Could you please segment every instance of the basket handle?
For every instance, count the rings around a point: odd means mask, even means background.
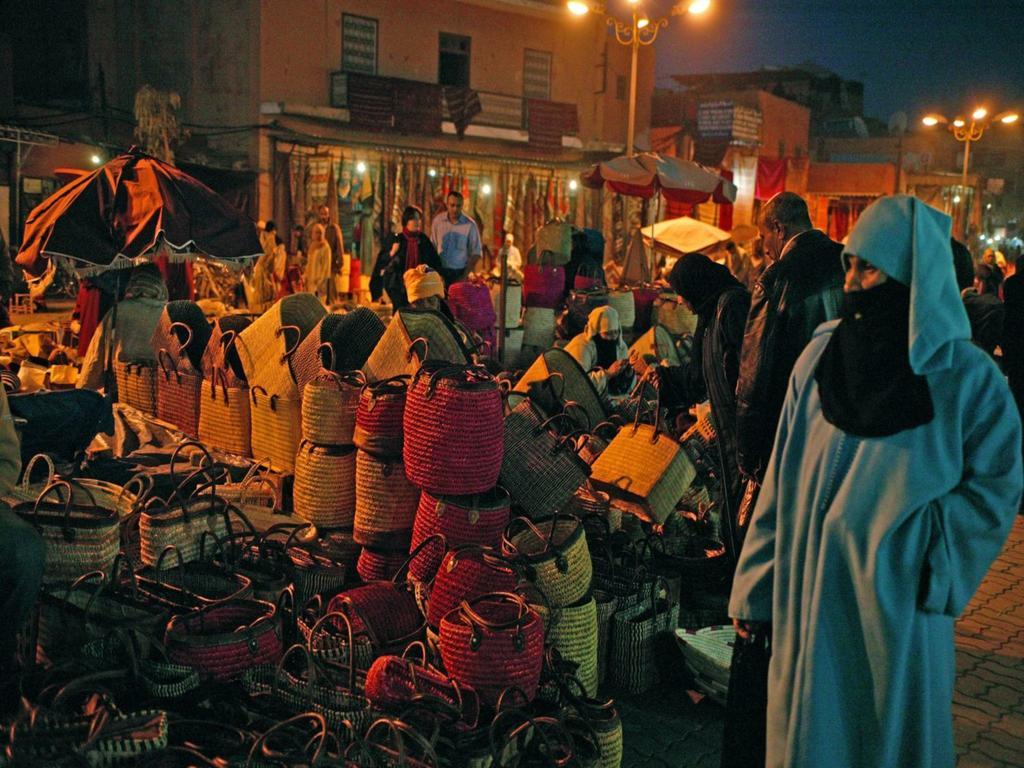
[[[191,591],[187,589],[184,582],[185,566],[184,560],[178,547],[172,544],[166,546],[158,557],[154,566],[154,570],[157,582],[161,584],[165,584],[162,578],[163,572],[163,563],[164,559],[169,552],[173,551],[177,559],[182,576],[182,581],[181,590],[191,595]]]
[[[436,539],[440,541],[443,550],[447,549],[447,540],[444,535],[437,533],[427,537],[422,541],[410,552],[408,557],[397,570],[391,581],[397,584],[400,575],[407,571],[412,562],[424,549],[430,541]],[[445,555],[442,551],[442,558]]]
[[[178,481],[176,471],[176,466],[179,456],[184,449],[188,447],[197,448],[203,455],[203,462],[199,464],[199,469],[203,469],[215,463],[209,452],[203,444],[194,440],[186,440],[176,446],[171,455],[169,465],[169,472],[171,483],[176,487],[175,494],[180,496],[182,486]],[[186,480],[186,482],[195,475],[194,471]]]
[[[269,397],[268,393],[266,389],[260,385],[251,385],[250,388],[250,395],[253,406],[257,406],[257,400],[256,396],[258,391],[263,393],[264,397]]]
[[[75,537],[70,524],[71,510],[73,502],[73,487],[65,480],[55,480],[47,485],[37,498],[33,507],[32,516],[34,522],[39,513],[40,505],[50,493],[61,488],[66,488],[68,496],[64,504],[62,526],[62,534],[65,540],[69,542],[73,541]],[[82,488],[88,493],[94,507],[95,501],[87,488]],[[59,491],[57,495],[58,505],[60,502],[60,496]]]
[[[223,368],[218,366],[211,369],[211,400],[216,400],[216,391],[218,383],[218,378],[221,387],[223,400],[225,405],[229,405],[228,398],[228,388],[227,375]]]
[[[279,338],[285,336],[285,352],[281,355],[280,362],[283,363],[296,351],[302,339],[302,332],[298,325],[282,325],[275,330],[275,336]],[[293,344],[288,348],[288,340],[285,335],[287,331],[295,332],[296,338]]]
[[[280,682],[280,678],[288,658],[296,651],[300,652],[305,656],[307,677],[305,694],[308,706],[312,709],[314,688],[319,677],[313,657],[305,645],[296,642],[286,650],[276,666],[271,693],[272,697],[276,697]]]
[[[321,761],[328,737],[328,731],[326,721],[322,715],[315,712],[308,712],[299,714],[277,723],[259,736],[253,744],[248,754],[246,765],[252,765],[258,756],[274,760],[286,760],[298,763],[306,763],[310,766],[317,766]],[[308,753],[308,747],[315,742],[319,742],[312,756],[304,754],[297,760],[295,753],[287,754],[271,749],[267,743],[270,737],[278,731],[305,721],[313,721],[318,731],[306,745]]]
[[[318,351],[322,368],[328,371],[334,371],[336,366],[337,358],[332,342],[325,341],[320,344]],[[328,358],[330,362],[327,362]]]
[[[585,431],[592,431],[592,426],[589,413],[586,410],[579,402],[570,400],[563,403],[563,413],[565,413],[572,409],[578,410],[583,416],[585,423]]]
[[[366,732],[364,740],[372,749],[375,745],[378,750],[391,751],[390,760],[385,763],[403,766],[412,764],[409,759],[405,744],[405,738],[409,739],[419,747],[421,754],[415,758],[415,762],[431,768],[439,768],[441,762],[432,744],[420,733],[402,720],[396,718],[382,717],[372,723]],[[385,729],[390,734],[392,743],[390,748],[373,740],[377,732]]]
[[[345,625],[346,638],[348,642],[348,691],[355,692],[355,676],[356,670],[354,641],[355,637],[350,618],[344,611],[327,611],[313,625],[311,629],[308,644],[310,653],[315,652],[315,642],[317,634],[324,622],[330,619],[341,619]],[[363,622],[366,633],[375,649],[380,647],[369,625]],[[346,598],[345,604],[354,608],[350,601]]]
[[[157,350],[157,361],[165,380],[169,382],[172,373],[176,376],[177,383],[181,384],[181,376],[177,368],[177,364],[173,359],[169,352],[164,348]],[[167,359],[168,365],[165,365],[164,358]],[[167,368],[169,364],[170,369]]]
[[[32,472],[36,464],[40,461],[46,462],[48,472],[44,487],[50,485],[53,481],[57,473],[56,467],[51,456],[45,453],[38,453],[30,458],[24,469],[22,477],[21,485],[23,489],[28,489],[31,485],[30,481]]]
[[[409,346],[406,357],[407,362],[411,362],[415,353],[416,346],[421,343],[423,347],[423,354],[420,360],[425,362],[429,357],[429,340],[426,338],[421,336],[411,340]]]
[[[519,595],[507,592],[491,592],[477,597],[469,601],[461,600],[459,608],[460,614],[473,630],[470,642],[470,650],[477,650],[482,642],[479,630],[483,628],[494,630],[519,629],[513,641],[514,647],[521,651],[524,641],[521,631],[522,627],[529,618],[530,611],[525,602]],[[485,618],[472,608],[482,601],[495,598],[515,604],[518,608],[518,614],[515,619],[507,622],[496,622]]]
[[[185,338],[183,342],[179,340],[180,348],[180,352],[184,353],[192,343],[194,340],[194,336],[192,328],[184,322],[178,321],[170,323],[169,331],[174,332],[178,330],[183,330]]]

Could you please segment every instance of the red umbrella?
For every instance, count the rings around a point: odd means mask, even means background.
[[[125,268],[148,260],[155,251],[166,249],[172,262],[203,256],[222,261],[246,263],[263,253],[254,222],[201,182],[170,165],[133,148],[94,171],[74,179],[37,206],[27,218],[23,243],[15,261],[31,276],[43,273],[51,257],[65,258],[81,274],[94,274],[111,269]]]
[[[669,201],[696,205],[710,199],[717,203],[729,203],[735,200],[737,191],[734,184],[718,175],[715,171],[694,162],[653,153],[643,153],[638,155],[618,157],[595,165],[580,175],[582,183],[589,188],[600,189],[604,184],[613,191],[626,196],[650,198],[659,190]]]

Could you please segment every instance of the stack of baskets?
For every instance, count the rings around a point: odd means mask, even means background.
[[[190,437],[195,438],[199,435],[200,393],[202,378],[202,361],[211,336],[211,329],[201,308],[193,301],[172,301],[166,305],[152,337],[152,346],[158,362],[156,377],[156,417],[173,425]]]
[[[306,384],[302,399],[302,441],[295,457],[295,473],[293,491],[293,502],[295,515],[323,529],[350,529],[353,525],[355,512],[356,452],[353,442],[357,408],[365,381],[362,374],[357,371],[340,374],[325,369]]]
[[[202,381],[200,391],[198,431],[200,441],[209,447],[243,456],[251,456],[251,421],[248,386],[245,373],[235,345],[238,334],[249,325],[249,319],[240,315],[222,317],[214,323],[211,336],[201,360]]]
[[[355,460],[355,508],[353,524],[353,539],[363,547],[356,570],[364,580],[390,578],[407,557],[419,495],[417,489],[408,481],[402,457],[403,425],[409,377],[402,375],[364,386],[359,396],[353,440],[357,448]]]
[[[249,383],[252,452],[255,456],[268,458],[271,468],[289,475],[294,471],[294,462],[301,440],[301,398],[289,361],[301,342],[318,324],[326,312],[319,300],[311,294],[300,293],[284,297],[238,335],[236,346]]]

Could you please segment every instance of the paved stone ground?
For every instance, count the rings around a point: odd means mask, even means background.
[[[1018,516],[1008,542],[957,625],[956,636],[958,675],[953,705],[954,725],[959,768],[1019,768],[1024,765],[1024,517]],[[619,699],[624,723],[625,755],[622,768],[710,768],[718,765],[723,723],[723,709],[709,701],[692,704],[678,679],[644,695]]]

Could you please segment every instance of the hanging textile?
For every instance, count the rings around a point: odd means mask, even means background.
[[[413,81],[399,80],[393,82],[393,120],[395,129],[404,133],[426,133],[437,134],[441,132],[442,118],[442,88],[438,85]]]
[[[752,155],[733,153],[731,159],[731,166],[734,176],[733,180],[737,190],[737,195],[734,205],[733,219],[734,225],[741,224],[753,223],[754,195],[756,180],[757,157]]]
[[[456,132],[459,139],[464,137],[466,129],[474,117],[483,111],[478,92],[469,88],[446,86],[443,90],[444,97],[447,104],[449,116],[455,126]]]
[[[732,203],[717,204],[718,214],[717,226],[721,229],[728,231],[733,228],[734,207]],[[730,170],[720,169],[720,175],[732,183],[734,177],[734,173]]]
[[[786,187],[787,163],[786,158],[779,158],[775,159],[763,157],[759,157],[757,163],[757,174],[755,192],[755,200],[767,200],[780,192],[784,191]]]
[[[806,155],[802,157],[787,158],[786,190],[794,192],[802,196],[806,195],[807,189],[809,170],[809,159]]]
[[[350,117],[350,123],[353,127],[374,130],[386,130],[392,128],[395,97],[394,90],[395,80],[386,78],[348,73],[347,78],[347,98]]]

